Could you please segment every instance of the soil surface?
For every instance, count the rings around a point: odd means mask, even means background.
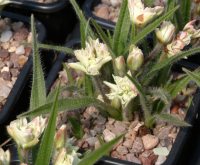
[[[31,42],[31,34],[29,30],[24,24],[23,22],[13,22],[8,18],[3,18],[5,19],[0,19],[0,110],[2,110],[3,106],[4,105],[11,90],[22,68],[28,59],[29,54],[30,56],[31,48],[23,45],[24,42]]]
[[[58,129],[63,123],[67,123],[67,128],[69,137],[73,137],[71,125],[66,121],[68,121],[67,117],[70,116],[70,117],[74,116],[80,119],[82,127],[84,131],[84,135],[81,139],[77,139],[74,145],[86,151],[91,150],[97,149],[101,144],[101,143],[108,142],[117,136],[123,133],[125,134],[124,138],[115,146],[110,153],[111,157],[117,158],[128,161],[145,165],[160,165],[166,160],[174,142],[179,131],[179,128],[171,124],[169,124],[163,121],[158,121],[153,129],[148,129],[141,120],[141,117],[137,113],[133,114],[133,119],[130,121],[119,121],[109,118],[102,116],[98,110],[94,107],[88,107],[88,108],[71,112],[60,113],[57,123]],[[168,109],[168,113],[172,114],[180,119],[184,120],[189,99],[188,95],[192,95],[195,91],[196,87],[195,88],[191,82],[191,86],[189,87],[174,100],[172,106]],[[65,71],[60,71],[59,76],[53,87],[57,86],[60,79],[61,81],[61,86],[68,84],[68,80],[67,75]],[[62,97],[67,97],[74,95],[68,91],[62,91]],[[79,76],[76,73],[72,75],[76,78]]]

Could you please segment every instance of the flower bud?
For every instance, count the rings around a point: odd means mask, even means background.
[[[55,138],[55,149],[57,150],[65,146],[65,145],[67,138],[66,126],[64,123],[56,133]]]
[[[139,48],[134,45],[132,45],[130,50],[129,53],[127,60],[127,64],[128,68],[132,71],[134,71],[138,70],[139,66],[140,68],[144,60],[144,57],[142,52]]]
[[[123,56],[118,56],[120,57],[115,58],[115,64],[117,71],[119,75],[120,76],[124,76],[126,72],[126,66],[125,61]]]
[[[11,155],[10,157],[10,151],[9,150],[5,151],[1,148],[0,149],[0,165],[9,165],[10,163],[10,159]]]
[[[169,43],[172,39],[174,35],[175,31],[175,27],[172,23],[168,21],[164,21],[161,26],[160,29],[156,28],[156,35],[158,39],[161,43],[165,44]]]
[[[118,97],[114,97],[116,98],[112,99],[111,104],[111,106],[117,109],[121,109],[122,108],[121,101]]]

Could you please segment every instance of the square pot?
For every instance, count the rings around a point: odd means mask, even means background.
[[[165,165],[175,165],[180,160],[180,156],[182,152],[183,154],[183,149],[186,144],[188,139],[191,135],[191,132],[192,128],[190,127],[181,127],[179,131],[171,150],[168,156],[167,155],[167,160],[162,164]],[[200,91],[198,88],[193,98],[193,102],[190,106],[187,112],[185,119],[186,122],[192,125],[194,124],[197,118],[200,113]],[[60,54],[59,57],[52,68],[50,76],[47,79],[47,84],[49,84],[48,90],[50,87],[58,76],[58,72],[61,70],[62,66],[62,62],[64,62],[67,58],[64,54]],[[95,165],[140,165],[131,162],[105,156],[98,161]],[[176,71],[180,71],[182,67],[184,67],[190,69],[194,69],[198,67],[198,65],[196,65],[187,61],[183,62],[179,62],[172,67]],[[81,44],[79,39],[71,37],[73,38],[65,44],[67,45],[65,46],[72,47],[76,47]]]

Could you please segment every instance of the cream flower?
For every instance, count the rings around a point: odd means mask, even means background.
[[[200,29],[195,29],[194,24],[195,26],[196,20],[191,20],[193,21],[188,22],[185,26],[183,30],[187,32],[193,36],[190,37],[195,38],[199,38],[200,36]]]
[[[191,34],[187,33],[189,32],[182,31],[177,35],[177,39],[173,41],[171,42],[173,43],[168,44],[167,47],[168,57],[170,57],[177,54],[181,52],[182,49],[186,46],[190,44],[191,40]]]
[[[127,64],[128,68],[132,71],[136,71],[139,67],[141,67],[142,64],[144,60],[144,56],[141,50],[142,49],[140,49],[134,45],[132,45],[129,51],[129,54],[127,60]]]
[[[0,0],[0,5],[5,5],[10,3],[10,0]]]
[[[190,44],[191,40],[191,34],[190,34],[187,32],[182,31],[178,33],[180,34],[177,35],[177,40],[181,40],[184,44],[184,46],[186,46]]]
[[[157,16],[158,16],[164,11],[164,7],[160,6],[157,6],[153,8],[146,7],[145,9],[144,5],[141,0],[129,0],[128,3],[128,5],[130,16],[131,21],[134,23],[138,26],[143,26],[150,22],[153,19]]]
[[[39,138],[41,135],[45,127],[46,123],[46,119],[41,117],[37,117],[32,120],[32,121],[28,123],[27,119],[25,118],[18,119],[11,122],[9,126],[7,126],[7,130],[9,134],[15,141],[18,145],[24,149],[30,148],[37,144],[39,142]]]
[[[119,98],[123,107],[124,108],[131,100],[132,99],[138,95],[136,94],[138,94],[134,84],[125,76],[126,77],[121,77],[115,76],[113,75],[114,80],[116,84],[113,84],[109,82],[105,81],[104,82],[107,86],[111,88],[111,92],[108,94],[105,95],[111,100],[118,98]]]
[[[54,165],[73,165],[78,164],[79,161],[78,156],[78,155],[74,150],[70,153],[72,154],[67,154],[67,152],[65,148],[62,148],[59,152],[55,160]]]
[[[167,53],[168,57],[169,57],[173,56],[181,52],[182,48],[183,49],[185,45],[181,40],[174,40],[173,42],[167,45],[167,51],[168,55]]]
[[[165,44],[169,43],[172,39],[174,35],[175,31],[175,26],[169,21],[164,21],[161,26],[160,29],[156,28],[155,33],[156,31],[156,35],[158,39],[161,43]]]
[[[112,59],[112,57],[111,57],[107,47],[105,44],[100,43],[98,39],[94,40],[93,41],[90,37],[89,42],[86,42],[86,47],[87,48],[74,51],[75,55],[79,62],[73,63],[69,63],[69,66],[72,68],[83,71],[84,72],[89,75],[99,75],[100,73],[99,71],[103,65]]]
[[[11,159],[10,151],[9,150],[5,151],[1,148],[0,149],[0,165],[10,165],[10,157]]]

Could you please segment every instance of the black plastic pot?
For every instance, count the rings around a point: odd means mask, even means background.
[[[183,127],[185,128],[180,128],[180,130],[174,143],[169,155],[168,155],[167,159],[163,165],[176,165],[180,159],[180,155],[184,153],[184,152],[183,148],[187,145],[187,141],[191,134],[192,127]],[[194,125],[198,115],[200,115],[200,92],[199,88],[194,96],[193,101],[186,115],[185,120],[187,122],[192,125]],[[47,78],[48,90],[58,76],[58,72],[60,71],[62,67],[62,63],[67,59],[67,56],[63,54],[60,54],[55,64],[52,68],[50,72],[50,76]],[[106,157],[101,158],[95,165],[139,165],[134,163],[117,159],[105,156]],[[182,61],[184,62],[179,62],[173,66],[173,70],[176,71],[181,71],[181,68],[184,67],[192,70],[197,68],[199,65],[194,64],[187,61]],[[77,35],[78,34],[77,29],[73,32],[76,36],[74,39],[72,34],[72,39],[66,43],[66,46],[71,47],[75,47],[80,46],[80,41]]]
[[[98,5],[101,1],[102,0],[85,0],[85,3],[83,5],[83,10],[86,17],[87,18],[91,18],[95,19],[97,23],[103,27],[103,28],[111,30],[114,30],[115,26],[115,23],[111,21],[98,17],[93,14],[93,11],[94,7]]]
[[[67,5],[68,1],[69,0],[58,0],[57,2],[47,3],[40,3],[33,0],[32,1],[30,0],[10,0],[10,5],[13,6],[20,8],[24,8],[33,12],[47,13],[51,13],[56,12],[62,9]]]
[[[32,67],[32,56],[30,55],[27,62],[26,63],[23,67],[20,73],[17,78],[17,79],[11,91],[3,108],[0,112],[0,125],[2,125],[9,121],[18,113],[19,113],[21,107],[16,107],[15,105],[17,104],[21,94],[22,93],[24,88],[26,85],[29,78]],[[27,25],[29,25],[30,21],[31,20],[27,17],[20,15],[12,13],[6,12],[2,12],[1,15],[2,17],[6,17],[10,18],[15,21],[21,21],[23,22]],[[46,35],[46,32],[44,27],[40,22],[36,21],[36,27],[38,35],[38,39],[40,42],[44,40]]]
[[[11,0],[11,4],[7,5],[4,9],[7,11],[10,11],[22,14],[28,16],[32,14],[40,21],[43,23],[47,30],[47,39],[48,43],[64,44],[67,36],[73,30],[74,26],[77,22],[76,15],[69,1],[70,0],[59,0],[56,2],[46,4],[44,3],[40,3],[29,0]],[[85,0],[78,0],[78,3],[81,5],[84,1]]]

